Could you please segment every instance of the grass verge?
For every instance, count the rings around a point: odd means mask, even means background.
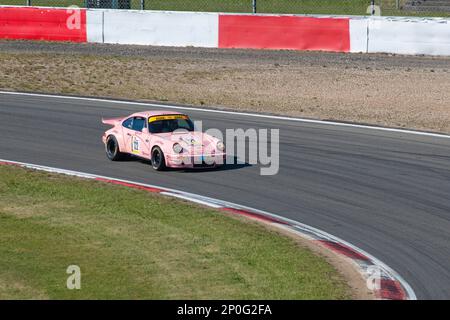
[[[0,165],[0,299],[233,299],[343,299],[351,297],[350,289],[341,276],[329,263],[306,248],[300,246],[292,239],[271,231],[256,223],[246,222],[215,211],[177,200],[141,191],[97,182]],[[68,265],[78,265],[81,269],[81,290],[67,290],[66,285]]]

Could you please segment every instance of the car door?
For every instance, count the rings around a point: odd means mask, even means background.
[[[132,139],[134,131],[133,130],[133,118],[131,117],[122,122],[122,135],[124,144],[124,148],[121,152],[132,153]]]
[[[134,117],[133,120],[132,127],[133,131],[131,141],[131,153],[145,158],[150,158],[149,143],[148,131],[147,126],[147,119],[144,117]]]

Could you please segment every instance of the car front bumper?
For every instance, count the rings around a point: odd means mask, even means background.
[[[217,167],[225,164],[226,158],[226,153],[217,153],[213,155],[194,155],[183,153],[179,154],[172,154],[166,155],[166,166],[174,168],[184,168],[207,167]]]

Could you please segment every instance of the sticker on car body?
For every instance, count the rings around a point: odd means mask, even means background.
[[[138,154],[139,152],[140,143],[138,138],[137,137],[133,137],[132,141],[132,145],[131,148],[132,146],[131,150],[132,148],[132,153]]]

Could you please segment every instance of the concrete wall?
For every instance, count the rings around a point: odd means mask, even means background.
[[[393,18],[384,18],[376,17],[369,19],[369,32],[367,52],[381,52],[403,54],[445,55],[450,55],[450,20],[445,19]]]
[[[164,46],[183,46],[206,47],[218,47],[218,13],[212,13],[169,12],[148,11],[104,10],[104,43],[130,44]]]

